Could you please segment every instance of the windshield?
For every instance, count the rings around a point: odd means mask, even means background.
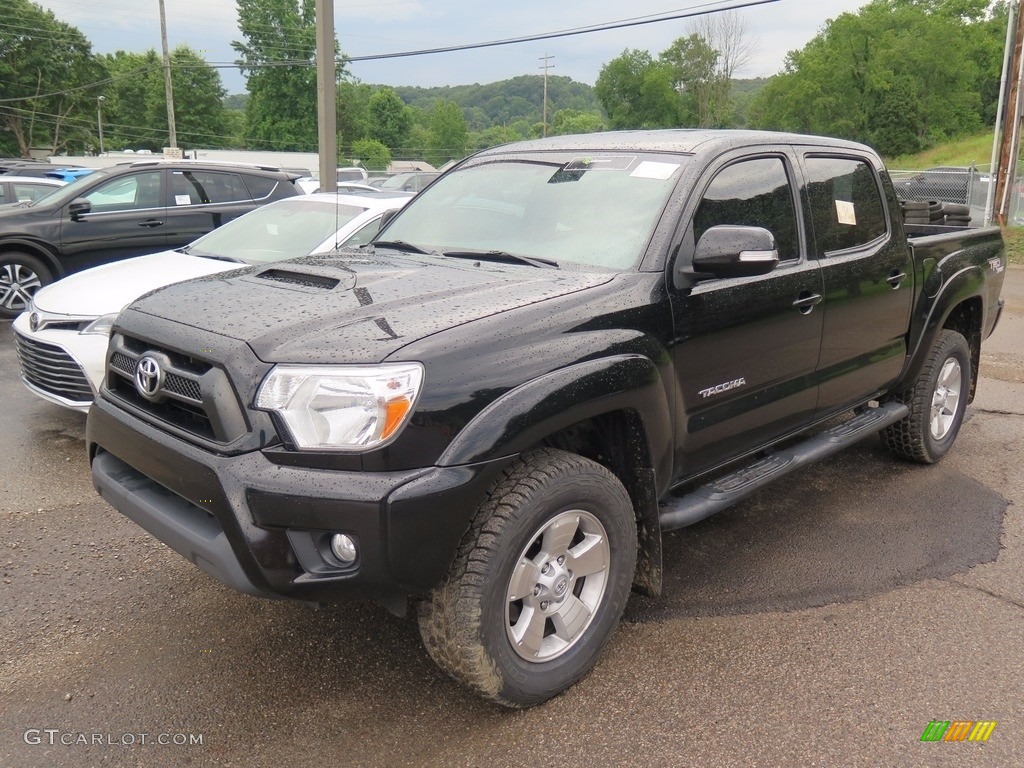
[[[381,189],[402,189],[405,184],[412,179],[412,174],[397,174],[387,178],[379,185]]]
[[[279,201],[256,209],[239,218],[227,223],[195,241],[184,249],[189,255],[241,260],[251,264],[259,264],[307,255],[334,235],[343,226],[368,210],[360,206],[313,200],[302,196]]]
[[[110,170],[100,170],[92,173],[83,175],[63,186],[57,188],[52,192],[28,204],[30,208],[45,204],[61,205],[81,196],[81,190],[87,185],[91,185],[94,181],[98,181],[109,174]]]
[[[441,178],[411,202],[384,232],[383,241],[401,241],[429,251],[496,251],[520,256],[613,269],[626,269],[639,262],[676,182],[685,158],[663,155],[593,153],[582,155],[541,153],[483,158]]]

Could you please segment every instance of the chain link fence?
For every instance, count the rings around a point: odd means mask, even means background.
[[[899,200],[903,202],[910,201],[927,202],[936,201],[970,206],[971,226],[983,226],[985,218],[985,209],[989,188],[993,181],[988,165],[964,167],[939,167],[923,171],[889,170]],[[1019,177],[1010,192],[1007,222],[1013,226],[1024,226],[1024,177]]]

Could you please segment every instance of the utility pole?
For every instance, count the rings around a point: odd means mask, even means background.
[[[102,119],[102,106],[106,96],[101,95],[97,97],[97,114],[98,128],[99,150],[99,154],[101,157],[104,153],[103,122]]]
[[[543,103],[542,107],[543,123],[543,136],[547,137],[547,115],[548,93],[548,70],[554,66],[549,64],[549,60],[556,57],[546,54],[538,59],[543,62],[542,67],[538,67],[544,71],[543,88]]]
[[[1001,109],[1005,108],[1001,130],[1002,134],[1000,147],[996,164],[992,171],[995,182],[994,206],[996,222],[1002,226],[1006,226],[1010,202],[1010,195],[1014,185],[1020,134],[1022,98],[1024,94],[1022,83],[1024,75],[1024,17],[1019,4],[1012,7],[1008,24],[1014,25],[1013,8],[1016,8],[1016,26],[1013,32],[1013,51],[1004,64],[1004,81],[1009,81],[1004,102],[999,105]],[[1007,39],[1008,46],[1011,38],[1009,29]]]
[[[164,0],[159,0],[159,8],[163,57],[163,64],[169,133],[169,144],[172,149],[177,147],[172,85],[166,23],[165,6]]]
[[[317,67],[318,135],[319,167],[320,187],[321,191],[337,191],[336,83],[334,9],[333,0],[316,0],[316,45]]]

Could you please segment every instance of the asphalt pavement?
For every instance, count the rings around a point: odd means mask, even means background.
[[[84,417],[37,400],[20,386],[9,324],[0,328],[0,767],[69,766],[550,766],[977,766],[1009,768],[1024,764],[1024,483],[1024,268],[1007,273],[1007,308],[998,331],[984,346],[979,391],[953,451],[938,465],[924,467],[895,462],[871,439],[696,526],[666,535],[666,595],[656,600],[633,595],[622,624],[598,666],[582,683],[543,706],[514,713],[480,702],[437,671],[421,648],[414,620],[396,618],[372,604],[321,609],[242,596],[219,585],[111,509],[92,491],[83,449]],[[988,741],[921,742],[931,721],[995,721]]]

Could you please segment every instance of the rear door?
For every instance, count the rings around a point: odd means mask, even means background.
[[[863,402],[886,389],[901,371],[907,350],[906,338],[912,305],[913,271],[909,248],[893,226],[885,200],[880,175],[870,158],[852,154],[825,154],[808,150],[801,158],[806,180],[808,227],[812,230],[811,257],[820,264],[824,285],[822,348],[818,371],[820,416]]]
[[[240,175],[231,171],[188,169],[170,171],[171,192],[168,209],[168,247],[175,248],[185,245],[225,223],[253,209],[256,205]]]
[[[164,170],[150,168],[116,176],[103,182],[82,196],[91,204],[89,213],[72,218],[65,206],[61,213],[61,245],[64,264],[69,273],[99,264],[135,256],[159,252],[166,248],[166,209],[164,203]]]
[[[732,224],[764,227],[773,233],[781,262],[771,273],[759,277],[705,279],[686,290],[670,289],[675,339],[673,353],[679,399],[676,410],[676,477],[705,470],[807,424],[813,417],[818,394],[812,377],[817,366],[823,318],[815,303],[821,299],[822,285],[818,262],[806,258],[805,235],[798,212],[795,158],[787,149],[750,155],[733,155],[713,166],[698,185],[701,195],[694,208],[677,257],[684,267],[701,235],[713,225]]]

